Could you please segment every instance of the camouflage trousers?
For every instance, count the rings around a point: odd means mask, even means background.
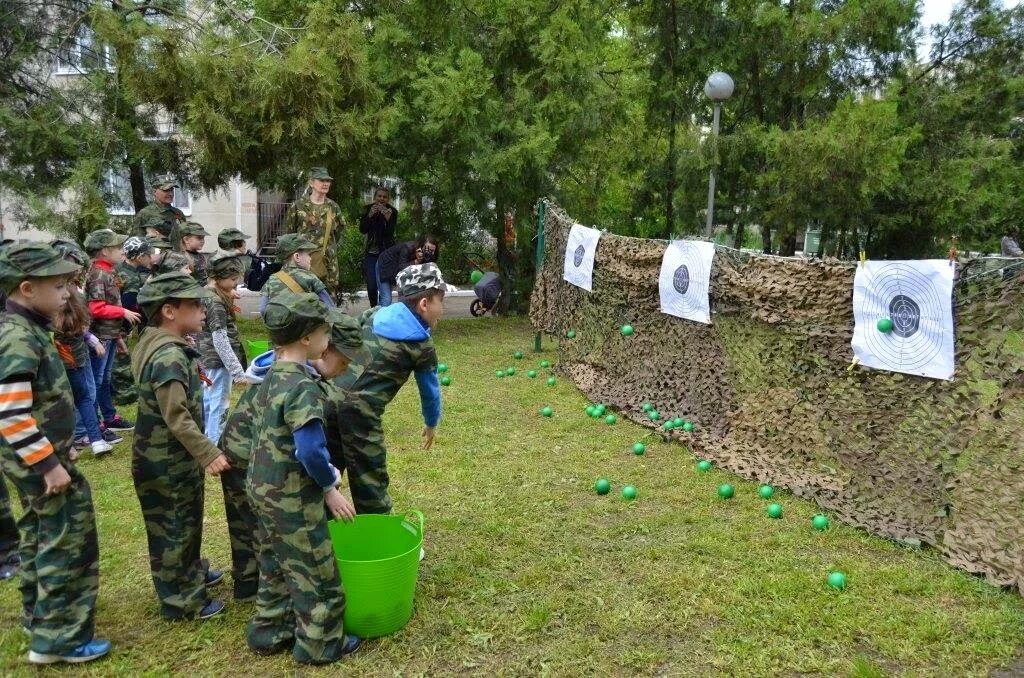
[[[205,583],[207,567],[200,556],[204,502],[204,473],[188,453],[182,449],[173,456],[161,453],[150,456],[133,453],[132,473],[146,528],[151,574],[160,603],[160,615],[167,619],[193,618],[209,601]]]
[[[0,473],[0,565],[4,564],[8,558],[18,551],[20,542],[16,523],[14,519],[8,489]]]
[[[235,599],[246,599],[255,596],[257,592],[259,575],[256,543],[258,527],[258,521],[245,489],[246,467],[237,465],[236,459],[228,458],[232,468],[220,474],[225,504],[225,510],[229,535],[232,561],[233,590]]]
[[[135,383],[131,373],[130,362],[130,353],[118,353],[115,358],[114,367],[112,371],[112,399],[116,407],[121,407],[137,403]]]
[[[343,468],[348,477],[353,503],[358,513],[386,514],[392,511],[392,501],[388,493],[389,479],[387,468],[384,438],[379,419],[344,407],[339,414],[339,440],[328,442],[333,464],[339,469]]]
[[[98,587],[98,544],[91,490],[87,480],[63,454],[59,459],[71,477],[71,485],[64,493],[46,496],[43,476],[13,458],[13,452],[4,450],[3,472],[16,488],[24,512],[17,524],[21,532],[21,587],[24,625],[31,630],[30,650],[48,654],[64,654],[93,639],[95,624],[95,603]]]
[[[341,659],[344,636],[343,621],[345,597],[327,527],[327,513],[322,491],[307,481],[296,495],[262,499],[250,490],[250,495],[258,517],[259,581],[255,616],[247,626],[247,643],[255,651],[271,651],[285,647],[294,639],[293,654],[296,660],[305,663],[328,663]]]

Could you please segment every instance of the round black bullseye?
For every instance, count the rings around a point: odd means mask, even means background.
[[[917,333],[920,328],[921,318],[920,306],[910,297],[902,294],[898,294],[889,302],[889,316],[893,323],[892,333],[903,338],[908,338]]]
[[[673,275],[673,287],[680,295],[685,295],[690,285],[690,276],[688,267],[684,264],[676,269]]]
[[[576,267],[578,267],[582,264],[584,257],[586,251],[583,245],[579,245],[574,252],[573,260]]]

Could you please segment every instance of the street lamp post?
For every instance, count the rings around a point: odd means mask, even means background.
[[[723,72],[717,71],[710,74],[704,86],[704,92],[714,103],[712,140],[713,148],[713,158],[709,176],[709,184],[707,214],[705,236],[709,238],[713,235],[714,218],[715,168],[717,164],[717,138],[719,133],[720,115],[722,102],[730,97],[734,90],[734,83],[731,77]]]

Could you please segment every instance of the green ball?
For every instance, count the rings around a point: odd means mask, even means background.
[[[775,503],[771,503],[767,508],[767,513],[770,518],[775,519],[781,519],[783,512],[782,505]]]
[[[592,406],[588,406],[585,408],[585,412],[588,416],[593,417],[595,413],[595,408]]]
[[[519,360],[523,358],[523,353],[517,350],[514,354],[514,359]]]
[[[544,360],[540,362],[540,367],[545,369],[550,368],[551,364],[549,360]]]
[[[694,429],[694,424],[691,422],[687,421],[682,424],[683,431],[688,432],[692,432]]]
[[[598,404],[596,407],[598,416],[602,416],[605,414],[606,410],[606,406],[603,404]]]
[[[829,526],[830,522],[827,516],[823,514],[816,514],[812,519],[812,525],[815,530],[822,531],[826,530]]]
[[[599,478],[595,483],[594,488],[598,495],[604,495],[608,494],[611,488],[611,484],[607,479],[603,478]]]
[[[535,370],[529,370],[527,373],[527,377],[532,379],[537,377],[537,373]]]
[[[718,494],[721,498],[726,499],[731,499],[734,495],[735,491],[733,485],[726,483],[724,483],[718,486]]]
[[[682,427],[684,424],[684,420],[681,418],[676,417],[678,418],[673,419],[672,422],[673,427],[677,427],[675,428]]]
[[[838,590],[845,590],[847,583],[847,577],[842,571],[832,571],[827,578],[827,583],[829,587]]]
[[[568,330],[566,333],[566,338],[570,339],[574,339],[576,336],[576,332],[573,330]]]
[[[609,425],[614,425],[617,421],[617,417],[613,414],[608,414],[605,418],[605,423]]]
[[[504,371],[502,370],[497,370],[495,373],[497,378],[503,378],[505,375]]]
[[[624,499],[632,501],[636,499],[638,495],[637,489],[631,485],[627,485],[622,488],[621,494]]]
[[[759,494],[762,498],[767,499],[771,498],[774,493],[774,488],[769,485],[761,485],[759,489]]]
[[[674,422],[671,420],[666,420],[663,424],[664,429],[667,430],[671,430],[675,428]]]
[[[889,318],[883,318],[878,320],[876,326],[879,332],[887,334],[893,331],[894,326],[893,321]]]
[[[483,276],[483,272],[479,270],[473,270],[470,276],[470,280],[471,284],[475,285],[481,280]]]
[[[547,379],[547,385],[550,386],[555,386],[557,382],[556,377],[552,376]]]
[[[623,336],[630,336],[634,334],[634,328],[630,324],[626,324],[621,327],[620,331]]]
[[[451,383],[451,379],[449,376],[445,375],[440,380],[441,385],[445,386],[449,386]]]
[[[702,460],[698,462],[697,467],[699,471],[704,472],[709,471],[712,467],[712,463],[708,460]]]
[[[599,410],[597,406],[596,405],[592,407],[592,409],[590,415],[593,418],[599,418],[601,415]]]
[[[448,365],[444,363],[439,363],[437,369],[438,373],[444,373],[448,371]]]
[[[506,375],[509,376],[514,376],[516,372],[516,371],[514,367],[508,367],[506,370]]]
[[[551,407],[550,406],[546,406],[542,408],[540,412],[542,416],[546,417],[550,417],[553,415],[553,411]]]
[[[646,452],[646,447],[644,443],[640,442],[637,442],[633,444],[632,450],[635,455],[642,455]]]
[[[654,407],[650,402],[647,402],[643,403],[642,408],[645,412],[649,412],[654,409]]]
[[[652,409],[648,412],[648,416],[652,421],[656,421],[660,420],[661,416],[657,411]]]

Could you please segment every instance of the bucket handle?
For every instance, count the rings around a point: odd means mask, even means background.
[[[422,538],[424,527],[424,515],[420,510],[412,509],[405,514],[403,521],[410,524],[414,528],[418,529],[418,533]]]

